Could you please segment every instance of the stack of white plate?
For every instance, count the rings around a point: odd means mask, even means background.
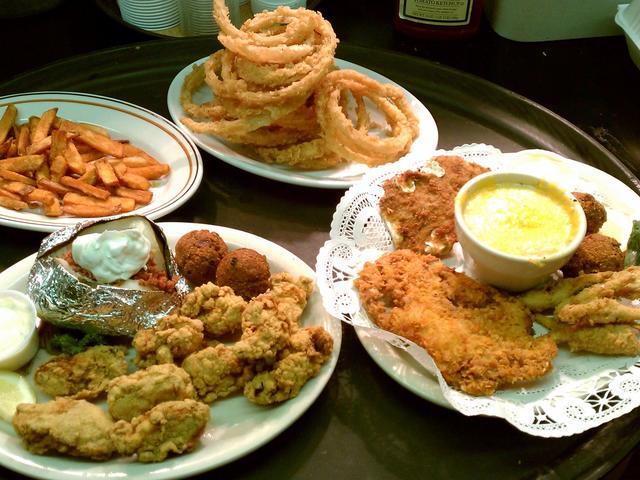
[[[123,20],[128,23],[142,29],[155,31],[164,30],[174,27],[180,24],[181,20],[180,0],[117,0]]]
[[[219,27],[213,18],[212,9],[213,0],[182,0],[183,22],[183,29],[186,35],[204,35],[217,34],[219,31]],[[227,0],[226,4],[229,10],[231,22],[237,26],[239,22],[239,0]]]

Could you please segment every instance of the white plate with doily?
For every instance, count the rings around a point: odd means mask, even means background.
[[[371,333],[371,327],[380,331],[368,318],[360,303],[352,282],[366,261],[371,261],[394,248],[391,236],[380,214],[378,203],[383,193],[381,185],[387,179],[403,171],[422,167],[427,159],[405,159],[395,164],[382,166],[366,175],[361,182],[349,189],[342,198],[334,214],[329,239],[321,249],[317,257],[316,273],[325,308],[332,315],[355,326],[360,340],[370,356],[383,370],[401,385],[425,399],[459,411],[466,415],[488,415],[503,418],[520,430],[536,436],[558,437],[576,434],[597,426],[629,412],[640,404],[640,357],[610,357],[586,354],[573,354],[561,346],[552,372],[526,388],[503,389],[488,397],[474,397],[449,388],[439,372],[432,374],[409,354]],[[634,191],[612,176],[591,166],[542,150],[531,150],[515,153],[503,153],[493,147],[485,145],[466,145],[448,152],[440,151],[435,154],[455,154],[494,170],[533,172],[546,178],[550,178],[567,190],[591,193],[607,208],[608,219],[600,232],[615,238],[624,246],[631,231],[632,221],[640,213],[640,198]],[[457,245],[451,258],[444,260],[450,265],[460,266],[460,259],[455,254]],[[536,324],[537,334],[545,330]]]

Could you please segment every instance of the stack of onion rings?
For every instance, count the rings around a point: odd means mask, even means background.
[[[229,21],[229,13],[224,0],[214,0],[214,18],[220,27],[219,40],[225,48],[214,53],[186,77],[181,92],[181,102],[186,115],[181,121],[194,132],[213,134],[235,143],[251,145],[263,161],[306,169],[325,169],[346,161],[375,165],[396,160],[407,152],[418,133],[418,122],[401,90],[395,86],[379,83],[352,70],[335,70],[334,56],[338,41],[330,24],[317,11],[279,7],[273,11],[260,13],[248,20],[238,29]],[[364,98],[369,98],[368,105],[383,113],[390,127],[385,139],[370,133],[371,122]],[[199,105],[193,102],[193,93],[206,84],[212,90],[214,101]],[[348,114],[349,98],[355,100],[355,124]]]

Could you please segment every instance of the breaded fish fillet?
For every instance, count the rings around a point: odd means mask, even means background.
[[[381,215],[390,228],[396,249],[406,248],[431,254],[440,257],[447,256],[457,239],[454,224],[454,199],[461,187],[470,179],[489,170],[483,167],[466,161],[460,156],[439,156],[434,159],[444,171],[444,175],[438,176],[433,173],[425,173],[421,171],[408,171],[395,176],[383,183],[384,194],[379,203]]]
[[[66,398],[59,398],[54,401],[40,404],[19,404],[13,419],[13,426],[24,442],[27,449],[36,454],[58,453],[97,460],[104,460],[109,458],[115,453],[115,447],[109,436],[113,423],[108,414],[99,407],[84,400],[77,400]]]
[[[130,423],[121,419],[112,426],[110,437],[118,452],[122,455],[137,454],[138,462],[158,462],[163,460],[171,454],[179,454],[191,451],[195,448],[209,420],[210,410],[206,404],[190,399],[160,403],[144,414],[133,418]]]
[[[372,320],[380,327],[410,339],[427,350],[434,360],[449,385],[472,395],[491,395],[499,388],[540,378],[552,369],[552,361],[557,352],[556,343],[548,336],[533,338],[532,314],[521,301],[454,271],[431,255],[419,254],[406,249],[387,253],[374,262],[366,263],[355,282],[363,305]]]
[[[148,411],[156,405],[165,401],[173,400],[196,399],[196,394],[191,379],[187,372],[174,364],[166,363],[167,364],[154,365],[131,374],[118,377],[109,382],[107,401],[109,412],[114,420],[122,419],[129,420]]]
[[[69,396],[75,398],[94,399],[101,395],[106,389],[111,379],[127,373],[128,366],[125,358],[126,346],[107,346],[101,345],[92,347],[73,356],[65,355],[59,355],[52,358],[37,368],[34,377],[36,385],[46,393],[53,397]]]

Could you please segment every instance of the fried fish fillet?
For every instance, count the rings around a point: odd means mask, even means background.
[[[577,328],[562,323],[551,317],[536,314],[536,321],[550,330],[550,334],[557,344],[566,344],[571,352],[586,352],[604,355],[618,355],[635,356],[640,355],[640,330],[637,325],[621,324],[615,324],[588,326]]]
[[[115,452],[115,447],[110,437],[110,433],[113,423],[108,414],[99,407],[84,400],[78,400],[67,398],[59,398],[54,401],[40,404],[22,404],[18,405],[13,421],[14,429],[22,439],[27,449],[35,454],[60,453],[73,456],[102,460],[110,458]]]
[[[113,419],[129,420],[148,411],[156,405],[165,401],[173,400],[196,399],[196,394],[190,376],[181,368],[173,364],[167,363],[166,364],[154,365],[131,374],[118,377],[114,379],[109,383],[107,399],[108,409]]]
[[[144,414],[133,418],[130,422],[119,420],[113,426],[110,433],[110,437],[118,452],[122,455],[128,455],[137,454],[138,462],[158,462],[164,460],[168,455],[185,453],[194,449],[208,422],[210,414],[210,409],[206,404],[190,399],[162,402]]]
[[[540,378],[552,369],[552,361],[557,352],[556,344],[549,335],[533,338],[532,314],[521,301],[454,271],[434,257],[404,249],[385,254],[375,261],[366,264],[355,281],[362,303],[371,319],[380,327],[410,339],[428,351],[449,385],[472,395],[490,395],[500,388]]]
[[[127,349],[123,346],[106,346],[102,345],[92,347],[73,356],[65,355],[59,355],[42,364],[35,372],[34,379],[37,386],[43,391],[53,397],[69,396],[75,398],[94,399],[101,395],[106,389],[111,379],[126,374],[128,368],[125,356]]]
[[[457,239],[454,224],[454,199],[461,187],[472,178],[482,173],[487,172],[487,168],[468,162],[458,156],[440,156],[433,158],[445,172],[442,176],[420,171],[408,171],[395,176],[383,183],[384,194],[379,203],[381,215],[390,227],[394,243],[397,249],[411,249],[442,257],[447,256]]]

